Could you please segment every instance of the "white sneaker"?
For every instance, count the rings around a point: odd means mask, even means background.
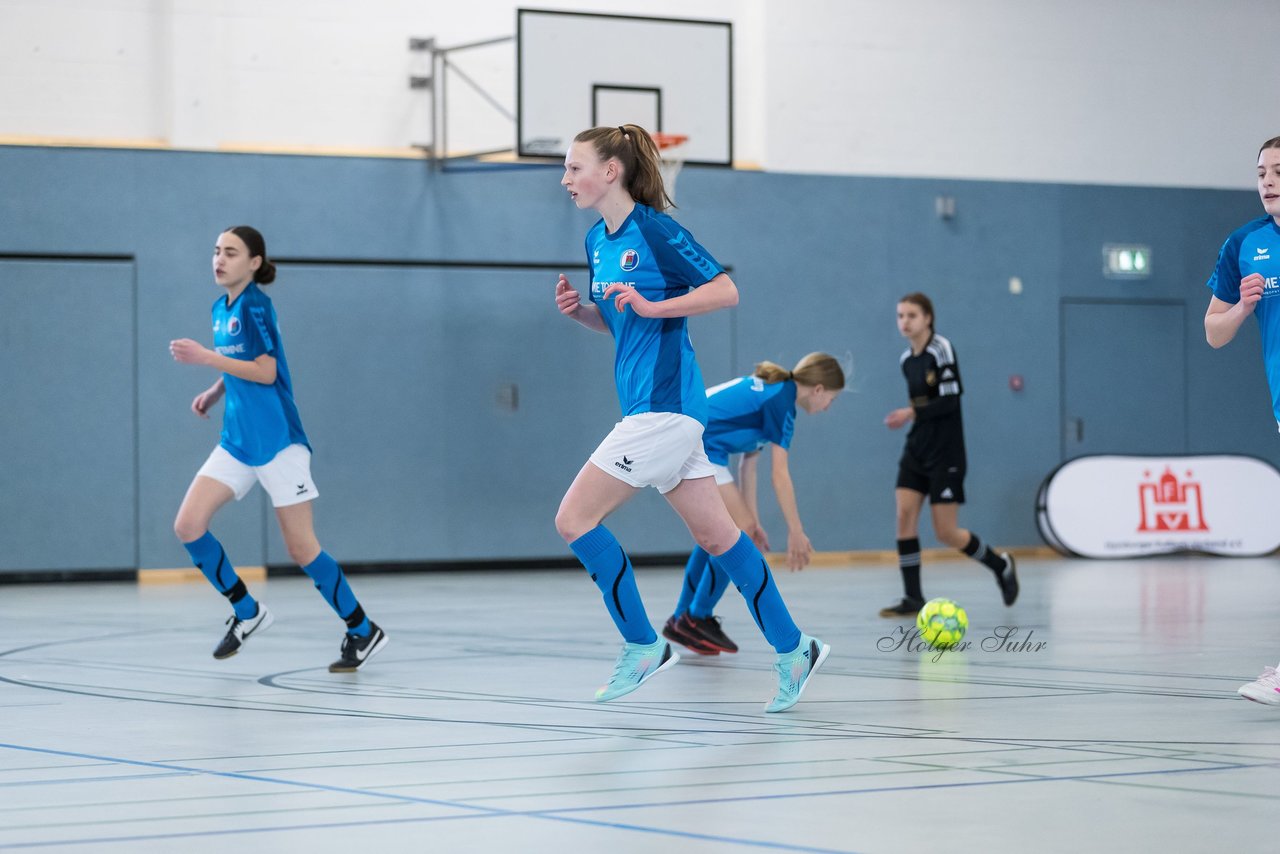
[[[273,618],[264,603],[259,602],[257,616],[242,621],[234,615],[227,621],[231,626],[212,654],[215,659],[224,659],[235,655],[244,642],[254,633],[266,630],[273,622]]]
[[[1264,704],[1280,706],[1280,675],[1275,667],[1267,666],[1258,679],[1239,688],[1238,694],[1247,699]]]

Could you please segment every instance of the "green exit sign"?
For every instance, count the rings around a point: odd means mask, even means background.
[[[1122,245],[1110,244],[1103,247],[1104,275],[1110,278],[1120,278],[1124,279],[1145,278],[1151,276],[1151,251],[1149,246],[1129,244]]]

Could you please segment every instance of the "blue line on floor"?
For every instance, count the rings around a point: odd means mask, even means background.
[[[305,830],[478,818],[530,818],[617,829],[690,839],[721,842],[753,847],[810,854],[856,854],[852,851],[809,847],[758,840],[702,834],[607,821],[557,815],[555,811],[516,811],[377,791],[303,782],[243,773],[204,769],[167,763],[125,759],[0,742],[0,749],[6,749],[96,761],[256,782],[270,783],[300,788],[470,811],[472,815],[446,816],[263,828],[228,829],[216,831],[76,839],[24,843],[0,844],[0,849],[28,848],[78,844],[98,844],[110,842],[130,842],[255,833]]]

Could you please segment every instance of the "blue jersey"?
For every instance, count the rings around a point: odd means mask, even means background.
[[[252,281],[229,307],[224,296],[219,296],[212,308],[212,314],[215,349],[220,355],[249,362],[266,353],[276,358],[276,381],[270,385],[245,380],[224,373],[225,407],[220,444],[237,460],[251,466],[261,466],[269,462],[282,450],[292,444],[310,446],[302,427],[292,394],[290,377],[272,302]]]
[[[1222,246],[1215,270],[1207,284],[1217,299],[1234,304],[1239,302],[1239,287],[1242,279],[1254,273],[1264,277],[1264,291],[1254,310],[1261,330],[1264,363],[1273,402],[1273,412],[1280,427],[1280,228],[1271,216],[1265,216],[1243,226],[1232,233]]]
[[[727,467],[729,454],[755,452],[771,442],[784,449],[789,448],[794,430],[797,386],[792,380],[769,384],[757,377],[749,375],[723,384],[708,390],[708,423],[703,436],[704,448],[709,461]]]
[[[612,298],[604,299],[605,288],[615,283],[633,287],[652,302],[680,296],[720,275],[724,269],[673,218],[638,203],[615,233],[609,234],[602,219],[587,234],[586,247],[591,276],[590,298],[615,339],[615,378],[623,416],[649,412],[683,413],[706,425],[706,389],[688,336],[686,318],[643,318],[630,309],[618,312]]]

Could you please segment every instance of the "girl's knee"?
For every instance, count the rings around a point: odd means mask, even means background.
[[[730,526],[694,532],[695,540],[699,546],[712,555],[718,556],[723,554],[733,547],[741,537],[741,531],[735,526]]]
[[[590,525],[584,520],[562,509],[555,516],[555,526],[558,533],[566,543],[571,543],[578,539],[596,526]]]
[[[318,545],[298,544],[287,544],[287,549],[291,560],[300,567],[305,567],[312,563],[318,557],[321,550]]]
[[[192,542],[201,538],[207,530],[207,526],[199,520],[190,519],[180,514],[175,518],[173,529],[176,536],[183,544]]]

